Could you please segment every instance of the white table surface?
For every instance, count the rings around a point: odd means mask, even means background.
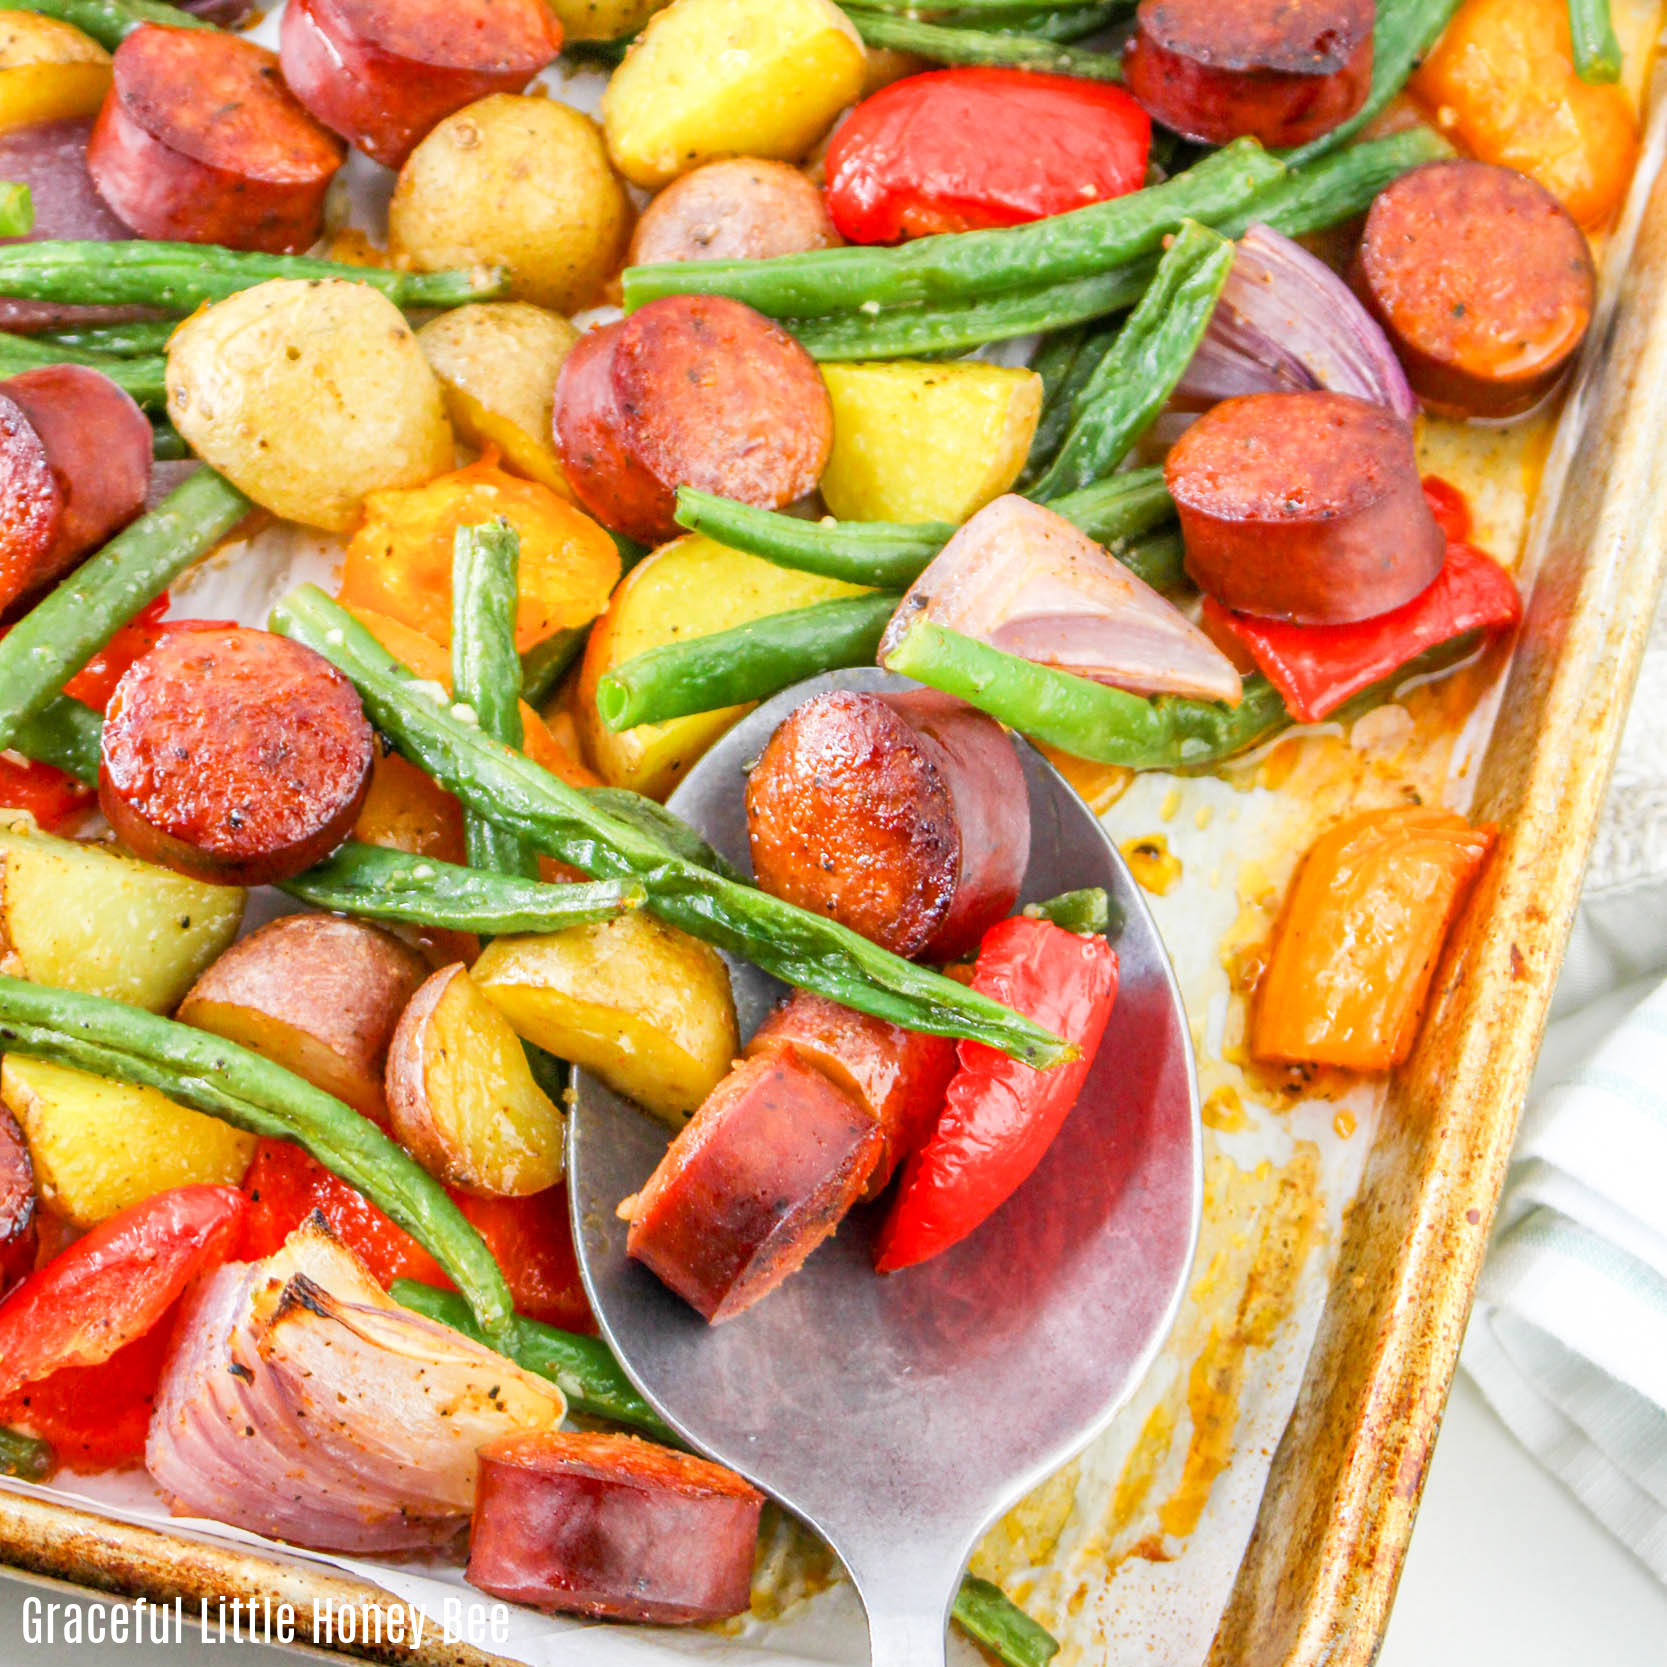
[[[1394,1614],[1377,1667],[1662,1667],[1667,1661],[1667,1591],[1605,1533],[1510,1437],[1462,1375],[1455,1388],[1434,1459]],[[84,1646],[31,1647],[24,1642],[22,1604],[34,1588],[0,1576],[0,1664],[6,1667],[49,1661],[56,1667],[204,1667],[233,1655],[278,1667],[296,1655],[258,1646]],[[41,1594],[62,1602],[61,1592]]]

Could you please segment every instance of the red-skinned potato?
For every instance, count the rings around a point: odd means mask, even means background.
[[[224,884],[274,884],[303,871],[330,853],[353,827],[369,783],[376,741],[353,686],[324,657],[293,641],[247,627],[213,627],[172,632],[132,664],[109,699],[102,737],[99,782],[100,806],[118,836],[135,854],[196,878]]]
[[[199,978],[177,1010],[177,1019],[246,1046],[283,1065],[377,1123],[387,1124],[384,1075],[390,1042],[401,1015],[428,973],[422,955],[390,934],[366,923],[323,914],[295,914],[276,919],[231,947]]]
[[[533,1080],[522,1043],[496,1008],[481,994],[461,962],[432,973],[407,1006],[389,1047],[385,1088],[392,1131],[423,1167],[447,1184],[480,1196],[522,1196],[544,1191],[563,1177],[564,1120],[559,1109]]]
[[[782,162],[742,157],[710,162],[679,177],[655,196],[640,218],[627,251],[625,265],[740,258],[766,258],[836,246],[841,242],[820,192],[800,170]]]

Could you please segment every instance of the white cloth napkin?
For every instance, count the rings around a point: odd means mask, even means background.
[[[1667,1584],[1667,979],[1667,611],[1657,616],[1592,863],[1461,1361],[1506,1426],[1663,1582]]]

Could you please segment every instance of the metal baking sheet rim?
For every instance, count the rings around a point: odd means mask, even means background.
[[[1632,251],[1614,273],[1551,452],[1526,562],[1534,586],[1489,746],[1478,770],[1474,814],[1501,827],[1500,847],[1438,973],[1434,1005],[1416,1054],[1395,1081],[1353,1206],[1300,1394],[1277,1451],[1253,1532],[1210,1652],[1211,1667],[1369,1667],[1386,1625],[1579,889],[1667,560],[1667,107],[1657,71],[1648,139],[1618,242]],[[0,1563],[21,1574],[114,1596],[195,1603],[232,1594],[294,1604],[387,1602],[380,1588],[293,1558],[102,1517],[8,1488],[0,1490]],[[500,1661],[462,1641],[304,1651],[460,1667]]]

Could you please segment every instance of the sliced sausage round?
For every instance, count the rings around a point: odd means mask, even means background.
[[[568,353],[558,374],[553,407],[553,435],[567,482],[580,505],[611,529],[650,546],[676,534],[674,493],[633,457],[624,444],[624,426],[614,389],[613,358],[626,322],[621,320],[587,332]]]
[[[302,644],[256,629],[236,626],[181,630],[164,637],[125,672],[106,708],[99,779],[100,806],[116,833],[136,854],[197,878],[228,884],[276,883],[314,865],[347,836],[369,785],[375,736],[352,686],[327,660]]]
[[[87,167],[87,145],[93,126],[91,118],[46,122],[0,133],[0,179],[25,184],[30,188],[34,212],[33,228],[21,237],[0,239],[0,247],[15,243],[64,240],[111,242],[132,239],[133,230],[114,215],[95,189]],[[147,309],[123,306],[82,306],[15,298],[0,298],[0,329],[16,331],[122,322],[149,315]]]
[[[542,1609],[604,1618],[676,1624],[720,1620],[747,1611],[763,1496],[739,1475],[710,1461],[623,1434],[549,1430],[500,1438],[481,1449],[467,1572],[468,1582],[496,1597]]]
[[[125,38],[114,55],[113,83],[95,123],[87,161],[96,188],[116,214],[145,238],[216,243],[236,248],[278,253],[304,250],[321,235],[325,192],[346,155],[342,141],[314,120],[283,84],[276,55],[233,33],[144,25]]]
[[[562,26],[542,0],[291,0],[281,20],[280,61],[287,86],[314,117],[388,167],[399,168],[416,145],[440,120],[489,93],[517,93],[560,52]]]
[[[785,163],[754,158],[733,158],[708,163],[677,178],[654,197],[639,219],[626,256],[626,265],[726,259],[762,259],[836,246],[841,242],[820,191],[801,171]]]
[[[957,1064],[956,1046],[947,1038],[911,1031],[854,1010],[813,992],[797,990],[764,1021],[744,1050],[748,1058],[787,1048],[814,1067],[863,1107],[880,1127],[884,1145],[864,1196],[871,1199],[883,1191],[899,1163],[922,1142],[935,1123]]]
[[[613,375],[628,451],[669,489],[684,484],[759,507],[778,508],[811,492],[826,466],[833,439],[832,404],[816,362],[781,326],[740,302],[714,295],[675,295],[652,302],[627,319],[616,349]]]
[[[1379,616],[1409,601],[1433,582],[1444,561],[1446,541],[1422,491],[1411,428],[1390,412],[1352,396],[1327,391],[1249,395],[1222,401],[1191,426],[1169,452],[1165,476],[1179,513],[1188,574],[1205,593],[1232,610],[1307,624],[1340,624]]]
[[[55,580],[143,510],[152,466],[152,428],[132,398],[98,371],[75,365],[38,367],[0,382],[0,473],[15,490],[6,492],[0,508],[0,607]],[[43,463],[52,484],[45,490],[40,473]]]
[[[742,1061],[719,1084],[676,1137],[631,1207],[627,1251],[713,1324],[730,1319],[761,1299],[801,1266],[861,1195],[884,1146],[879,1126],[862,1106],[792,1052],[781,1050]]]
[[[1135,31],[1122,61],[1128,90],[1160,123],[1193,140],[1219,144],[1247,135],[1270,147],[1302,145],[1335,128],[1362,108],[1371,83],[1375,13],[1374,0],[1140,0]]]
[[[1514,169],[1465,159],[1426,164],[1404,175],[1375,198],[1351,275],[1355,288],[1389,335],[1417,395],[1432,410],[1458,416],[1504,417],[1526,410],[1548,390],[1583,342],[1596,302],[1596,273],[1586,236],[1556,198],[1537,182]]]
[[[1023,772],[1013,740],[995,720],[948,696],[925,690],[887,696],[840,691],[817,696],[794,711],[776,730],[749,776],[746,803],[755,878],[764,890],[840,922],[900,955],[947,961],[974,947],[988,926],[1012,910],[1029,860],[1029,807]]]
[[[18,1126],[7,1109],[0,1104],[0,1296],[34,1267],[36,1242],[34,1174],[29,1151]]]

